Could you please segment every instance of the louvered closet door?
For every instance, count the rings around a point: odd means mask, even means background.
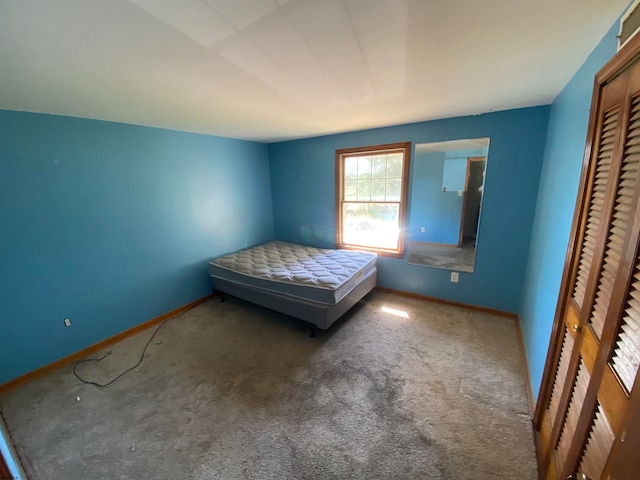
[[[625,435],[624,418],[640,361],[640,259],[637,246],[640,229],[640,211],[637,207],[640,182],[640,64],[636,64],[614,79],[601,90],[594,131],[593,149],[584,181],[581,212],[574,235],[573,256],[565,273],[568,284],[560,312],[562,322],[557,329],[558,341],[550,374],[545,375],[549,387],[543,404],[539,427],[542,452],[541,470],[544,478],[556,479],[579,473],[592,479],[609,478],[617,446]]]

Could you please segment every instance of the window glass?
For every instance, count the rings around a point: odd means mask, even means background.
[[[404,246],[402,231],[405,220],[410,143],[395,144],[342,150],[336,151],[337,185],[337,245],[341,247],[367,248],[378,251],[382,254],[402,255]]]

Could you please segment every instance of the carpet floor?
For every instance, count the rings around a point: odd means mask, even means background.
[[[537,479],[537,470],[525,381],[514,322],[510,319],[382,292],[373,292],[329,329],[310,339],[304,323],[234,298],[212,300],[163,325],[152,340],[141,365],[105,389],[80,383],[68,366],[1,396],[0,408],[30,480],[147,479],[451,479]],[[79,364],[77,371],[83,377],[102,384],[136,362],[155,327],[113,346],[104,361]]]
[[[409,249],[408,263],[412,264],[421,265],[462,272],[474,272],[476,251],[475,244],[471,244],[461,247],[446,247],[415,242],[411,242]]]

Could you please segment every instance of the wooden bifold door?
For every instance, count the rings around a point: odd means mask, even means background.
[[[2,454],[2,452],[0,452],[0,480],[9,480],[13,477],[10,477],[10,473],[6,462]]]
[[[547,360],[533,423],[539,434],[540,477],[547,479],[640,479],[640,429],[640,384],[637,373],[640,361],[640,210],[640,87],[640,35],[629,42],[596,76],[587,143],[579,193]]]

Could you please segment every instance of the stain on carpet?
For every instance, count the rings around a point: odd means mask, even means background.
[[[31,480],[62,478],[70,480],[146,478],[233,479],[405,479],[456,480],[461,478],[534,480],[537,476],[531,425],[522,415],[527,403],[514,326],[508,320],[376,291],[329,330],[309,339],[303,323],[230,297],[224,304],[213,300],[166,324],[139,369],[104,390],[78,383],[67,367],[0,397],[7,423]],[[107,377],[126,367],[144,345],[151,331],[143,333],[111,348],[109,362],[94,371],[86,367],[83,374]],[[382,305],[408,312],[409,318],[400,320],[381,311]],[[510,451],[508,460],[501,452]]]

